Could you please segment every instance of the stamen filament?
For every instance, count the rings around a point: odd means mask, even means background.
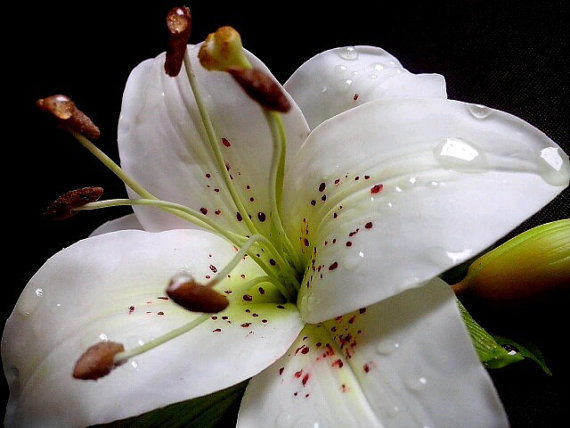
[[[213,125],[203,101],[201,97],[198,85],[191,63],[188,51],[187,49],[184,59],[185,68],[195,99],[208,139],[209,144],[212,151],[220,173],[222,175],[224,182],[237,209],[251,233],[254,234],[259,233],[251,220],[239,195],[231,179],[221,152],[219,145],[219,140],[217,136]]]
[[[157,347],[190,331],[211,317],[211,314],[202,314],[190,322],[175,329],[163,335],[153,339],[137,347],[115,354],[113,361],[115,365],[123,364],[131,358],[144,353]]]
[[[270,176],[269,194],[271,206],[272,214],[271,220],[274,231],[279,238],[279,242],[284,244],[284,249],[292,260],[297,270],[302,270],[303,266],[301,256],[294,248],[289,238],[284,229],[280,214],[285,163],[286,157],[286,135],[280,115],[276,112],[264,109],[267,120],[273,136],[273,157],[271,165]]]
[[[135,192],[146,199],[156,199],[156,197],[149,192],[135,180],[123,171],[121,167],[118,165],[92,142],[84,136],[74,131],[69,131],[85,148],[97,158],[110,170],[129,187]]]

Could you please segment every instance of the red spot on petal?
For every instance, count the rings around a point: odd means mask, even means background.
[[[208,210],[206,208],[202,207],[201,206],[200,211],[201,213],[205,215],[207,214]]]
[[[355,93],[353,97],[354,102],[355,101],[359,98],[359,94],[357,93]]]
[[[300,370],[294,373],[295,378],[300,378],[302,374],[302,370]]]
[[[334,270],[338,267],[338,263],[336,261],[329,266],[329,270]]]
[[[363,365],[363,368],[364,372],[368,373],[370,371],[370,367],[368,363],[367,363]]]
[[[342,368],[344,364],[341,359],[337,359],[332,363],[332,367],[341,368]]]
[[[281,367],[279,370],[279,375],[282,375],[284,371],[284,367]]]
[[[324,183],[321,183],[318,190],[320,191],[318,192],[323,192],[325,190],[326,186],[327,185],[323,182]]]
[[[222,138],[221,140],[223,145],[226,147],[230,147],[231,145],[230,141],[225,138]]]
[[[305,386],[309,379],[310,375],[308,373],[303,376],[302,381],[303,386]]]
[[[130,306],[129,309],[129,314],[133,313],[135,309],[135,306]]]
[[[216,333],[218,332],[221,332],[221,329],[219,328],[216,329],[212,331]]]
[[[381,184],[377,184],[372,187],[370,191],[371,191],[372,194],[376,194],[380,192],[383,188],[383,185]]]
[[[245,301],[252,301],[252,296],[247,294],[246,294],[242,296],[242,299]]]
[[[372,222],[368,222],[365,224],[365,228],[367,229],[371,229],[373,227],[373,223]]]
[[[210,265],[209,268],[212,272],[216,273],[217,272],[217,268],[213,265]]]

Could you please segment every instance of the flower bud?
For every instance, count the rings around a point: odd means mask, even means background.
[[[239,33],[233,28],[229,26],[225,26],[220,28],[214,33],[209,34],[203,43],[201,47],[198,55],[201,65],[208,70],[225,71],[232,67],[251,68],[251,66],[245,55]]]
[[[469,268],[466,277],[459,283],[454,286],[455,291],[467,291],[494,305],[503,307],[526,303],[538,298],[543,298],[555,293],[570,289],[570,219],[564,219],[539,226],[524,232],[485,254],[473,262]]]

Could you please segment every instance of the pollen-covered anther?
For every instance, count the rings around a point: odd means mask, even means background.
[[[227,70],[234,79],[244,90],[250,97],[264,107],[268,109],[284,113],[288,112],[291,108],[291,103],[281,88],[269,75],[258,69],[251,69],[239,67],[232,67]]]
[[[189,7],[173,7],[168,11],[166,18],[166,22],[169,38],[167,46],[166,57],[164,65],[165,72],[170,76],[174,77],[179,74],[184,58],[188,41],[190,37],[191,29],[191,16]]]
[[[209,286],[197,283],[190,275],[178,275],[171,280],[166,290],[167,295],[177,304],[192,312],[213,313],[217,313],[223,311],[229,304],[228,299],[222,294],[213,289]]]
[[[222,26],[215,32],[208,35],[200,48],[198,57],[202,66],[206,69],[212,71],[227,71],[231,67],[244,67],[249,68],[251,67],[244,53],[240,34],[233,28],[229,26]]]
[[[78,360],[75,365],[73,372],[73,377],[77,379],[88,380],[96,380],[110,373],[114,368],[118,366],[114,361],[115,355],[125,350],[123,345],[119,343],[108,341],[96,343],[86,350]]]
[[[77,108],[75,104],[68,96],[57,94],[48,97],[36,100],[36,104],[39,109],[48,113],[57,121],[60,127],[69,131],[76,132],[90,139],[98,139],[100,136],[100,129],[92,122],[90,118]]]
[[[53,220],[61,220],[69,218],[77,213],[77,209],[91,202],[94,202],[100,199],[103,194],[103,188],[99,187],[84,187],[86,188],[75,189],[67,192],[48,205],[43,214],[46,218]]]

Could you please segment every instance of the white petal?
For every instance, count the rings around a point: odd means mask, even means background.
[[[447,98],[444,76],[436,74],[414,74],[404,69],[396,58],[381,48],[369,46],[357,46],[331,49],[317,55],[310,59],[294,72],[284,86],[300,107],[312,129],[330,117],[369,101],[376,99],[409,98]]]
[[[446,427],[457,426],[459,420],[462,427],[496,427],[509,425],[504,411],[489,377],[478,360],[457,309],[455,298],[446,284],[439,280],[434,280],[425,286],[399,295],[378,304],[319,325],[307,325],[286,355],[251,381],[248,386],[239,413],[239,426],[316,426],[320,428],[337,426],[388,427]]]
[[[143,62],[133,70],[126,85],[118,131],[119,147],[122,167],[148,190],[159,198],[204,211],[224,227],[239,231],[241,226],[236,220],[236,210],[216,165],[196,103],[184,67],[175,79],[164,73],[164,53],[157,57]],[[204,70],[196,58],[199,46],[189,46],[189,53],[202,97],[214,125],[221,151],[234,183],[254,221],[260,230],[266,230],[268,222],[259,222],[257,212],[263,212],[269,218],[268,204],[269,172],[273,148],[271,132],[262,109],[245,94],[228,73]],[[188,227],[185,222],[176,217],[162,213],[155,208],[135,207],[135,211],[144,228],[151,231]],[[308,133],[307,125],[298,107],[293,103],[293,109],[283,117],[291,153],[295,152]],[[250,55],[253,66],[270,73],[259,60]]]
[[[135,214],[130,214],[108,221],[104,223],[95,229],[89,236],[95,236],[107,233],[123,230],[142,230],[144,229],[138,220]]]
[[[318,322],[370,304],[422,283],[485,249],[551,200],[567,185],[570,172],[567,156],[545,135],[524,121],[505,113],[454,101],[432,100],[381,100],[368,103],[325,122],[313,132],[300,151],[286,180],[284,198],[288,233],[297,237],[308,264],[298,303],[303,317],[309,322]]]
[[[75,361],[91,345],[104,339],[122,343],[129,349],[182,325],[198,316],[182,309],[165,297],[164,289],[172,275],[182,269],[199,280],[213,274],[213,270],[224,265],[235,252],[234,247],[208,233],[196,230],[177,230],[160,233],[125,231],[105,234],[79,242],[52,257],[28,283],[6,325],[2,345],[2,356],[11,391],[7,412],[7,426],[86,426],[120,419],[218,390],[251,377],[278,359],[288,348],[302,327],[295,307],[290,304],[254,303],[248,307],[234,302],[223,312],[213,316],[188,333],[131,360],[96,382],[73,380],[71,374]],[[237,287],[256,275],[260,272],[248,259],[238,265],[231,277],[219,283],[223,290]]]

